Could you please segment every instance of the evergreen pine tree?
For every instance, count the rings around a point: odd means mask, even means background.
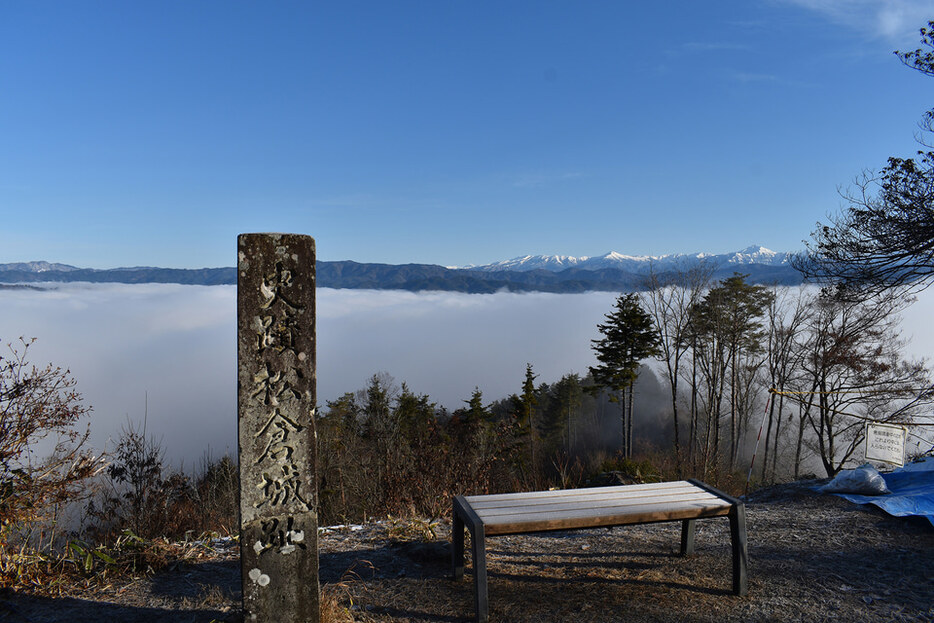
[[[613,312],[605,315],[607,322],[597,325],[603,339],[591,340],[599,365],[589,369],[596,385],[611,391],[611,401],[620,402],[623,439],[623,454],[628,457],[632,455],[632,409],[633,387],[639,372],[639,361],[657,355],[659,338],[652,318],[641,306],[637,294],[631,293],[619,295]]]

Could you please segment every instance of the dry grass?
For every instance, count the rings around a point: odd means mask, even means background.
[[[327,585],[322,587],[320,597],[320,601],[321,623],[353,623],[354,619],[350,609],[346,606],[342,605],[342,600],[346,600],[347,596],[340,585]]]
[[[587,623],[679,621],[686,623],[853,621],[934,622],[930,561],[934,555],[934,531],[925,520],[895,519],[874,508],[856,506],[834,496],[816,495],[807,483],[762,489],[747,498],[747,523],[749,539],[749,595],[740,598],[731,594],[729,527],[724,518],[699,521],[695,556],[680,558],[678,523],[490,538],[487,545],[491,614],[494,620],[516,623],[548,622]],[[473,589],[470,562],[464,582],[450,580],[450,522],[394,520],[321,532],[320,541],[322,620],[327,623],[368,622],[450,623],[469,620],[473,613]],[[221,556],[204,549],[188,554],[194,543],[176,545],[184,562],[129,582],[114,574],[110,587],[73,585],[59,597],[38,602],[22,593],[0,601],[0,618],[4,623],[113,620],[128,623],[238,621],[239,611],[239,567],[235,549]],[[23,615],[4,619],[7,603]]]
[[[438,520],[425,519],[416,517],[410,518],[395,518],[391,516],[383,523],[386,527],[387,537],[392,541],[398,541],[402,542],[413,541],[435,541],[438,537],[437,531],[440,524]]]
[[[0,557],[0,589],[52,597],[60,597],[81,591],[107,590],[116,583],[125,583],[128,578],[137,578],[216,557],[216,534],[205,534],[197,539],[189,539],[179,542],[171,542],[164,538],[144,539],[125,531],[112,546],[93,546],[80,541],[72,541],[60,552],[39,551],[25,545],[15,548],[8,545]]]

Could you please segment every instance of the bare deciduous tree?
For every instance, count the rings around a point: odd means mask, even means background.
[[[922,137],[918,140],[929,151],[918,151],[918,159],[889,157],[887,166],[879,174],[867,173],[857,180],[855,188],[843,194],[849,205],[841,214],[831,217],[829,225],[818,225],[806,252],[795,257],[791,263],[808,277],[820,281],[833,283],[851,298],[866,297],[891,288],[921,289],[934,282],[934,152]],[[909,52],[896,52],[900,59],[908,66],[934,78],[934,20],[920,31],[922,48]],[[934,109],[924,115],[921,125],[923,133],[934,131]]]
[[[715,267],[704,262],[690,267],[659,274],[654,265],[651,266],[645,283],[646,289],[640,296],[642,305],[653,319],[659,336],[659,358],[664,364],[670,391],[676,461],[680,471],[682,458],[678,405],[679,401],[679,380],[682,375],[682,366],[693,343],[690,338],[691,312],[699,303],[710,282]],[[693,418],[688,447],[693,447]]]
[[[0,357],[0,545],[12,525],[45,519],[51,509],[75,499],[83,492],[87,479],[97,474],[105,465],[83,447],[88,437],[88,429],[81,430],[76,427],[91,409],[81,404],[81,397],[68,370],[51,365],[40,368],[28,363],[28,352],[33,340],[20,339],[20,345],[7,344],[8,354]]]
[[[762,479],[775,478],[778,457],[780,452],[780,442],[784,424],[785,391],[793,386],[795,376],[799,373],[804,349],[798,348],[804,329],[804,324],[810,313],[813,297],[804,290],[776,287],[774,291],[775,295],[767,309],[767,325],[768,333],[767,362],[769,385],[769,390],[776,392],[769,404],[769,409],[761,471]],[[770,456],[770,445],[773,451]]]
[[[809,338],[801,345],[805,352],[802,358],[803,379],[808,387],[803,413],[813,436],[810,440],[828,476],[834,476],[854,454],[862,442],[867,421],[888,422],[910,422],[915,411],[930,401],[917,399],[919,392],[931,384],[923,362],[904,360],[901,354],[903,344],[898,334],[899,313],[910,300],[890,293],[880,295],[866,302],[855,302],[825,290],[815,303],[815,310],[808,323]],[[901,409],[908,401],[914,406],[910,409]]]

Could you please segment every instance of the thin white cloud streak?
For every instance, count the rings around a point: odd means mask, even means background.
[[[776,76],[771,74],[767,74],[744,72],[734,72],[731,77],[738,82],[749,83],[778,82],[782,81]]]
[[[689,42],[682,45],[683,50],[694,53],[715,52],[720,52],[724,51],[728,52],[747,51],[751,48],[747,44],[743,44],[724,42]]]
[[[110,447],[128,418],[141,422],[146,394],[149,402],[148,431],[162,441],[173,464],[194,465],[207,450],[215,456],[236,451],[236,294],[234,286],[71,284],[44,291],[0,290],[0,339],[5,343],[22,336],[38,338],[29,359],[38,366],[50,362],[70,368],[87,403],[92,405],[92,442],[96,448]],[[615,293],[562,294],[474,294],[320,289],[317,294],[318,404],[363,387],[370,376],[383,371],[449,409],[459,408],[477,385],[488,402],[519,391],[527,362],[533,364],[539,382],[553,382],[569,371],[583,374],[594,361],[589,341],[597,336],[596,325],[611,308]],[[903,333],[911,356],[928,358],[934,350],[934,328],[929,321],[934,305],[934,290],[920,293],[919,301],[904,313]]]
[[[519,175],[512,181],[512,186],[518,188],[540,188],[552,184],[578,180],[584,177],[583,173],[575,172],[567,172],[563,173],[530,173]]]
[[[871,36],[885,39],[892,43],[912,49],[917,42],[919,28],[926,25],[928,20],[934,19],[934,1],[930,0],[780,0],[821,14],[833,22],[865,33]]]

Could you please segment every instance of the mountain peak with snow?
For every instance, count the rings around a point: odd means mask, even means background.
[[[18,262],[14,263],[0,264],[0,271],[21,271],[29,273],[39,273],[52,271],[67,272],[78,270],[75,266],[58,263],[52,263],[45,261],[31,261],[29,262]]]
[[[645,277],[651,269],[659,273],[689,270],[701,263],[710,268],[713,278],[723,278],[737,272],[749,275],[750,283],[799,284],[802,276],[787,262],[790,254],[775,252],[760,246],[751,246],[739,251],[716,255],[708,253],[639,256],[610,252],[598,256],[526,255],[484,266],[455,269],[432,265],[411,264],[399,265],[317,261],[316,271],[317,287],[338,288],[392,289],[415,291],[446,290],[474,293],[488,293],[503,290],[573,293],[589,291],[631,291],[645,286]],[[122,268],[114,269],[84,269],[46,262],[21,262],[12,264],[0,264],[0,289],[9,288],[4,284],[74,282],[113,283],[174,283],[192,285],[236,284],[236,269],[232,267],[209,269]]]
[[[790,253],[773,251],[759,245],[752,245],[742,250],[723,254],[698,253],[692,254],[671,254],[656,256],[633,256],[613,251],[597,256],[537,255],[526,255],[481,266],[470,268],[487,272],[506,271],[521,271],[544,270],[552,272],[558,272],[571,268],[594,270],[613,268],[639,273],[645,272],[651,266],[658,270],[665,270],[700,261],[709,262],[719,267],[727,265],[748,265],[752,264],[772,266],[778,266],[787,264]]]

